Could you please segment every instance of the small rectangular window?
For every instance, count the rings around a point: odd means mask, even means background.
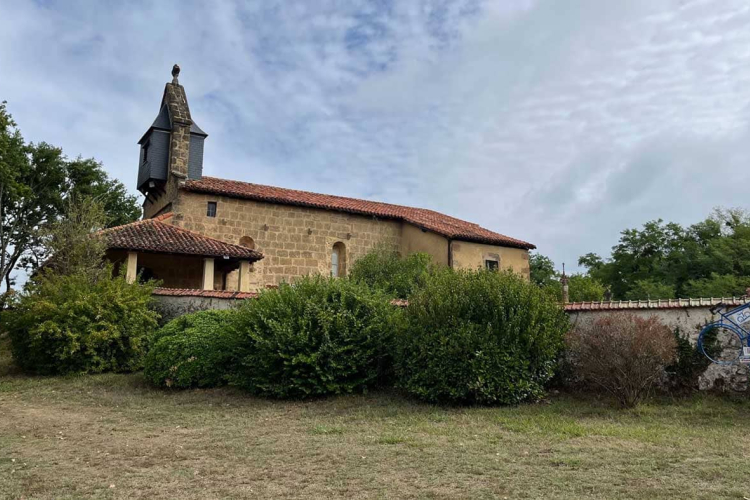
[[[495,260],[485,260],[485,268],[488,270],[494,271],[498,270],[499,266],[499,262]]]
[[[209,201],[207,204],[207,216],[210,217],[216,217],[217,211],[217,202],[213,202]]]

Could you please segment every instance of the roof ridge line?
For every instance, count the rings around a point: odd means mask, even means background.
[[[329,194],[320,193],[209,176],[205,176],[200,179],[189,180],[180,188],[189,191],[288,205],[317,208],[405,222],[452,239],[502,246],[516,247],[529,250],[537,247],[533,244],[486,228],[478,224],[431,209]]]
[[[228,179],[211,176],[202,176],[202,179],[210,179],[225,182],[230,182],[270,188],[306,194],[310,194],[318,196],[325,196],[334,198],[338,198],[357,201],[362,201],[375,204],[417,210],[431,211],[442,215],[446,215],[431,209],[420,207],[416,207],[398,204],[348,196],[322,193],[297,189],[289,188],[267,184],[261,184],[238,180]]]

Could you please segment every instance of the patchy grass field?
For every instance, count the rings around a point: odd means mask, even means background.
[[[750,498],[750,400],[736,401],[706,396],[686,400],[654,402],[633,411],[616,410],[607,403],[560,395],[544,403],[513,408],[440,408],[417,403],[390,392],[306,402],[282,402],[257,399],[231,389],[166,393],[148,388],[140,375],[107,375],[72,378],[31,378],[14,374],[8,365],[6,345],[0,346],[0,434],[0,498],[15,498],[443,498]]]

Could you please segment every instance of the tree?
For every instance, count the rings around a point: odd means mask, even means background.
[[[583,274],[575,274],[569,277],[569,299],[571,302],[594,301],[600,301],[604,299],[605,288],[603,284],[593,277]]]
[[[686,296],[693,297],[722,297],[743,296],[750,285],[750,276],[736,276],[729,274],[722,275],[712,272],[711,277],[691,280],[687,282],[684,288]]]
[[[541,287],[549,293],[556,297],[558,301],[562,301],[562,285],[560,281],[561,274],[554,269],[554,263],[550,258],[538,253],[532,253],[530,257],[530,264],[531,282]],[[569,281],[569,298],[570,302],[593,301],[600,301],[604,299],[605,287],[601,282],[589,274],[576,273],[568,277]],[[594,261],[599,257],[594,254],[589,254]]]
[[[579,264],[587,268],[589,275],[611,288],[615,298],[624,299],[670,298],[677,296],[710,296],[738,294],[743,287],[745,277],[750,276],[750,214],[745,209],[715,209],[711,215],[704,220],[686,228],[674,223],[665,223],[661,220],[647,222],[641,229],[627,229],[622,232],[618,244],[613,247],[611,257],[606,260],[595,254],[590,253],[580,257]]]
[[[545,286],[549,285],[556,280],[556,272],[554,267],[554,263],[550,258],[539,253],[530,253],[529,259],[530,267],[530,278],[531,282],[539,286]]]
[[[671,285],[652,279],[643,279],[635,282],[625,296],[626,300],[659,299],[670,299],[675,298],[675,287]]]
[[[23,257],[28,257],[31,249],[39,244],[40,229],[57,219],[63,209],[63,203],[66,180],[64,163],[61,150],[44,143],[26,145],[12,118],[7,112],[4,103],[0,108],[0,168],[2,172],[0,179],[0,267],[1,279],[5,281],[6,289],[10,289],[13,283],[11,274]]]
[[[136,197],[127,193],[125,186],[119,181],[109,178],[108,174],[104,171],[102,163],[92,159],[83,159],[80,157],[67,163],[67,173],[70,186],[69,196],[78,197],[90,197],[100,203],[106,215],[105,227],[114,227],[132,222],[140,218],[141,210]]]
[[[66,200],[88,196],[98,200],[102,203],[110,225],[124,224],[136,220],[141,216],[136,197],[127,194],[125,187],[118,181],[109,178],[101,164],[92,159],[68,160],[60,149],[43,142],[38,144],[26,144],[4,101],[0,106],[0,280],[5,283],[6,290],[10,290],[14,281],[11,273],[22,267],[33,272],[48,256],[43,239],[49,226],[62,217],[66,206]]]
[[[45,247],[44,253],[50,255],[49,260],[45,263],[43,271],[47,272],[52,271],[59,275],[65,275],[80,274],[90,276],[92,281],[98,279],[110,272],[107,268],[105,257],[107,243],[105,237],[91,237],[98,231],[104,228],[109,218],[102,203],[90,197],[74,197],[67,200],[65,215],[42,231],[42,240]]]

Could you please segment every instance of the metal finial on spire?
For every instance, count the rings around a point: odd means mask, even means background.
[[[174,65],[171,73],[173,77],[173,79],[172,83],[177,84],[178,84],[178,77],[180,72],[180,68],[179,65],[175,64]]]

